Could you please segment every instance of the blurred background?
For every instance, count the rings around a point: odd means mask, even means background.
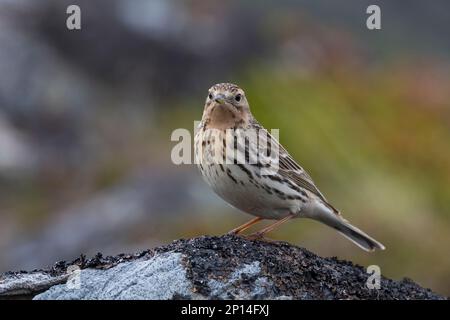
[[[251,218],[227,205],[206,186],[194,165],[175,166],[170,159],[172,131],[177,128],[193,129],[193,120],[200,120],[207,89],[216,82],[235,82],[245,89],[254,114],[266,128],[280,128],[280,140],[291,153],[310,173],[324,194],[348,219],[386,245],[386,251],[368,255],[332,230],[313,221],[297,220],[283,226],[271,235],[275,239],[286,240],[324,256],[336,256],[365,265],[378,264],[385,276],[397,279],[406,276],[442,294],[450,295],[450,53],[450,1],[438,0],[431,4],[417,0],[399,3],[391,1],[238,1],[112,0],[0,0],[0,271],[42,268],[64,259],[71,260],[82,254],[133,252],[169,242],[178,238],[222,234]],[[69,31],[66,27],[66,8],[70,3],[81,6],[82,31]],[[366,9],[371,3],[381,6],[382,30],[369,31],[366,27]]]

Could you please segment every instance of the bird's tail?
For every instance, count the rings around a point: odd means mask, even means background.
[[[352,225],[346,220],[339,215],[335,213],[328,210],[327,211],[321,210],[320,214],[314,216],[313,219],[318,220],[335,229],[344,236],[351,241],[361,248],[367,251],[373,251],[376,249],[384,250],[385,249],[384,245],[374,239],[361,230],[356,227]]]

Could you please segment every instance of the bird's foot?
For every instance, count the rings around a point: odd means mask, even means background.
[[[226,235],[239,236],[240,234],[240,230],[234,229],[230,231],[225,234]]]

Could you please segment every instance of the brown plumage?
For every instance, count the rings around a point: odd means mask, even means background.
[[[257,217],[230,232],[238,234],[264,218],[278,221],[250,236],[258,239],[281,224],[293,218],[310,218],[321,222],[337,230],[364,250],[384,249],[383,245],[343,219],[339,211],[332,206],[318,189],[309,175],[289,154],[269,132],[261,126],[253,116],[243,90],[236,85],[228,83],[220,83],[209,88],[201,123],[195,137],[195,153],[196,161],[204,179],[218,195],[235,207]]]

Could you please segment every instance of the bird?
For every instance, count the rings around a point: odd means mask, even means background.
[[[274,136],[265,129],[253,116],[244,90],[232,83],[219,83],[212,86],[208,91],[201,120],[196,129],[194,140],[194,160],[203,178],[216,194],[237,209],[254,216],[250,221],[230,231],[229,234],[237,235],[263,220],[274,220],[273,223],[258,231],[247,236],[251,240],[263,240],[266,234],[289,220],[297,218],[309,218],[320,222],[334,229],[361,248],[369,252],[377,249],[384,250],[385,246],[348,222],[342,215],[325,197],[319,190],[311,177],[293,158]]]

